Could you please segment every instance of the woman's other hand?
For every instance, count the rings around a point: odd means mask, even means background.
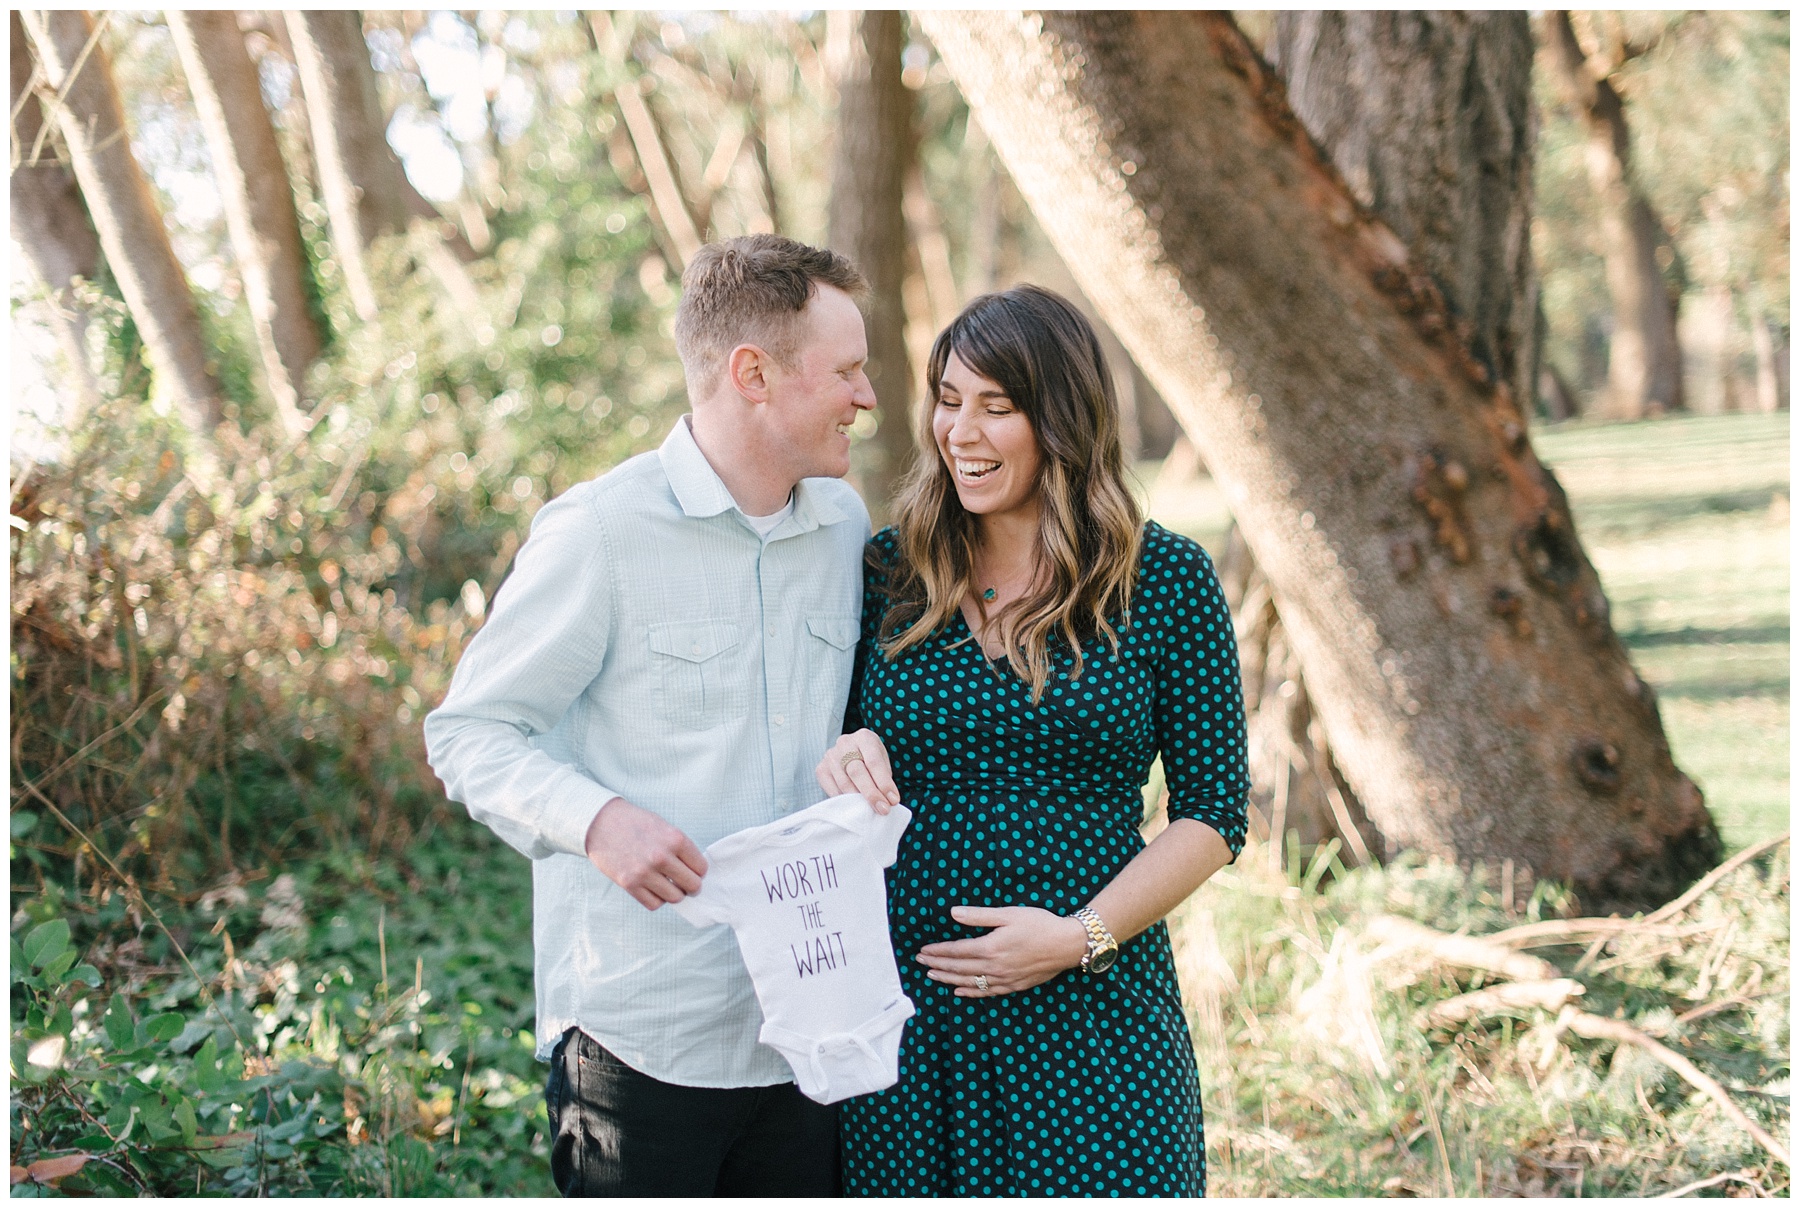
[[[993,929],[978,937],[929,945],[922,948],[917,959],[931,970],[929,978],[954,987],[957,997],[993,997],[1030,988],[1080,964],[1087,951],[1087,931],[1078,920],[1033,907],[988,907],[958,906],[951,909],[952,918],[963,925]]]
[[[890,763],[882,740],[872,731],[865,728],[843,736],[828,750],[815,769],[815,776],[822,789],[829,795],[861,793],[878,814],[885,815],[893,807],[901,804],[901,796],[894,782]]]

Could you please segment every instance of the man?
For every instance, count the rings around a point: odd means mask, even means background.
[[[866,508],[846,484],[850,424],[876,402],[867,377],[860,274],[843,256],[763,234],[705,246],[685,273],[675,332],[692,406],[661,446],[547,503],[425,732],[431,762],[451,797],[533,861],[539,1059],[548,1058],[553,1177],[564,1195],[837,1195],[836,1117],[800,1095],[781,1056],[758,1042],[760,1011],[730,928],[696,929],[662,906],[696,891],[707,868],[701,849],[724,835],[784,816],[818,799],[812,767],[840,732],[859,624]]]

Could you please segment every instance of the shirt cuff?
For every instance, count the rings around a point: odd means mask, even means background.
[[[587,859],[586,839],[589,828],[602,807],[621,795],[577,773],[573,773],[551,795],[552,801],[544,819],[544,838],[557,851]]]

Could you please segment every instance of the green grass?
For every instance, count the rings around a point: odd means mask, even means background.
[[[1431,1004],[1481,986],[1481,975],[1444,966],[1385,961],[1370,926],[1377,914],[1401,915],[1445,931],[1479,935],[1561,912],[1554,888],[1546,886],[1518,913],[1501,902],[1494,873],[1404,857],[1393,866],[1343,873],[1327,851],[1280,862],[1255,844],[1170,918],[1207,1104],[1209,1192],[1223,1196],[1651,1196],[1713,1179],[1698,1195],[1788,1195],[1788,1173],[1706,1098],[1637,1047],[1579,1039],[1557,1028],[1554,1012],[1524,1007],[1445,1030],[1419,1022]],[[1616,627],[1641,673],[1657,690],[1675,759],[1702,787],[1730,850],[1742,849],[1789,827],[1788,415],[1689,418],[1631,425],[1573,424],[1534,432],[1535,446],[1568,491],[1580,535],[1607,589]],[[1781,847],[1729,876],[1688,910],[1691,934],[1626,936],[1585,960],[1580,945],[1536,950],[1583,986],[1582,1011],[1628,1022],[1695,1062],[1777,1137],[1788,1136],[1789,856]],[[1220,551],[1231,516],[1212,480],[1139,466],[1152,516]]]
[[[1568,492],[1579,533],[1606,589],[1617,628],[1642,676],[1656,688],[1675,760],[1701,786],[1729,849],[1735,850],[1786,830],[1789,823],[1789,415],[1685,417],[1636,425],[1576,423],[1538,429],[1533,444]],[[1163,483],[1158,464],[1138,467],[1154,517],[1201,540],[1217,555],[1231,518],[1222,494],[1210,479],[1176,476]]]
[[[1616,629],[1631,650],[1639,671],[1657,690],[1675,758],[1703,790],[1729,848],[1736,849],[1781,832],[1789,826],[1789,414],[1685,418],[1631,425],[1568,424],[1538,433],[1534,444],[1569,493],[1580,534],[1606,588]]]

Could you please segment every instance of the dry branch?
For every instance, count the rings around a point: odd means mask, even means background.
[[[1551,963],[1540,958],[1516,952],[1487,938],[1445,934],[1408,919],[1383,915],[1370,920],[1367,931],[1388,949],[1423,952],[1442,963],[1491,972],[1520,982],[1542,981],[1556,977],[1557,970]]]
[[[1674,916],[1707,892],[1720,881],[1746,863],[1767,851],[1788,841],[1791,832],[1785,832],[1781,835],[1750,847],[1727,860],[1698,881],[1680,896],[1644,917],[1643,923],[1652,924]]]
[[[1424,1021],[1434,1026],[1447,1026],[1484,1016],[1522,1008],[1539,1008],[1549,1011],[1563,1009],[1570,999],[1585,994],[1585,987],[1572,979],[1556,978],[1536,981],[1505,983],[1464,994],[1437,1003],[1424,1013]]]
[[[1788,1150],[1746,1114],[1729,1096],[1723,1086],[1700,1070],[1690,1061],[1631,1025],[1619,1020],[1608,1019],[1567,1008],[1557,1023],[1585,1038],[1611,1040],[1617,1043],[1636,1045],[1680,1075],[1685,1080],[1717,1103],[1726,1114],[1742,1127],[1772,1155],[1785,1165],[1791,1165]]]

